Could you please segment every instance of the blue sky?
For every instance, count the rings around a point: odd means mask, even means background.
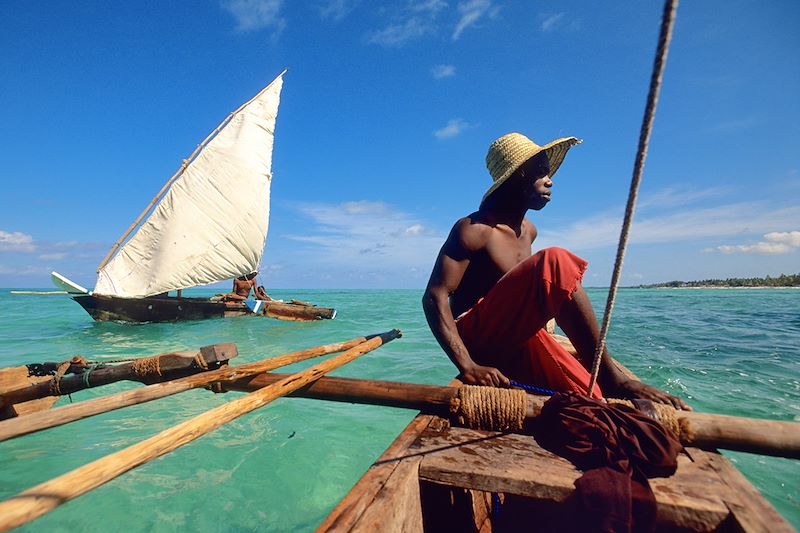
[[[0,212],[0,287],[47,287],[51,269],[92,287],[97,266],[110,247],[194,148],[224,118],[287,67],[274,147],[271,224],[260,281],[269,288],[423,288],[437,251],[455,219],[474,210],[491,182],[483,162],[489,142],[503,134],[518,130],[541,144],[572,134],[585,142],[572,150],[556,178],[551,205],[528,216],[540,230],[535,247],[562,245],[591,261],[585,285],[608,286],[627,194],[661,15],[659,2],[417,0],[396,2],[243,0],[148,2],[30,2],[10,0],[0,3],[0,172],[3,208]],[[682,279],[800,273],[800,2],[684,1],[680,8],[622,281],[625,285]]]

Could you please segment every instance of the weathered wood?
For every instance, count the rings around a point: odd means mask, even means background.
[[[2,397],[8,390],[26,388],[42,382],[46,382],[51,379],[46,376],[31,376],[26,366],[15,367],[0,369],[0,420],[29,414],[49,409],[57,400],[57,397],[51,397],[31,400],[24,402],[13,404],[3,405]]]
[[[93,370],[89,367],[85,368],[81,374],[63,375],[56,389],[51,384],[51,379],[4,392],[0,398],[0,405],[9,405],[49,396],[62,396],[82,390],[123,380],[128,380],[151,383],[166,379],[178,378],[193,373],[200,372],[209,368],[216,368],[229,359],[236,357],[238,353],[235,344],[225,343],[202,348],[200,352],[176,352],[157,355],[158,361],[157,372],[146,373],[136,370],[136,362],[129,362],[113,365],[101,366]],[[202,366],[195,359],[199,353],[204,362]]]
[[[752,419],[675,410],[675,416],[690,428],[690,437],[683,438],[683,444],[706,449],[718,448],[791,458],[800,458],[800,423]],[[419,410],[433,414],[445,415],[456,392],[455,387],[442,387],[391,382],[340,378],[326,378],[293,394],[297,396],[338,401],[382,405]],[[229,390],[255,390],[281,377],[268,374],[224,385]],[[537,417],[548,396],[527,395],[526,419],[528,423]]]
[[[735,524],[737,529],[745,533],[791,533],[795,531],[781,516],[744,477],[732,464],[719,454],[705,453],[707,462],[729,489],[725,502],[731,513],[731,519]]]
[[[176,449],[223,425],[319,378],[325,374],[350,362],[400,335],[398,329],[374,337],[334,358],[291,376],[239,399],[230,402],[162,432],[157,435],[119,452],[107,456],[59,477],[28,490],[0,504],[0,531],[4,531],[24,524],[140,465]]]
[[[349,349],[367,340],[366,336],[348,341],[330,344],[300,351],[236,367],[226,367],[174,380],[95,399],[69,405],[51,411],[0,422],[0,442],[16,437],[132,405],[143,403],[214,383],[232,379],[239,379],[312,358]],[[216,352],[208,354],[206,360],[221,356]],[[201,349],[208,352],[209,346]]]
[[[376,461],[318,528],[317,532],[334,531],[350,531],[354,529],[365,511],[372,503],[385,486],[391,475],[406,455],[411,445],[434,419],[441,420],[429,415],[419,415],[413,420]]]
[[[515,507],[503,508],[501,516],[518,509],[527,510],[527,524],[541,524],[570,510],[575,481],[581,474],[570,462],[543,449],[529,436],[479,431],[452,427],[443,419],[429,415],[419,415],[392,445],[394,470],[387,469],[388,463],[378,460],[317,530],[338,531],[363,530],[362,526],[377,524],[372,517],[392,508],[391,497],[396,496],[395,507],[408,506],[413,513],[421,508],[424,531],[439,531],[446,522],[457,530],[492,531],[489,497],[495,493]],[[720,454],[687,447],[686,453],[679,456],[677,472],[672,477],[650,479],[657,507],[657,529],[668,531],[793,531],[766,500]],[[401,531],[409,519],[406,512],[383,513],[379,530]],[[418,470],[419,478],[414,479],[398,466],[408,464]],[[421,500],[419,504],[402,499],[418,490]]]

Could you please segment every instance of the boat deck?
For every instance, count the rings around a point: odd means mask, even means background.
[[[526,530],[544,528],[568,508],[575,481],[582,474],[568,461],[541,448],[532,437],[450,427],[447,420],[431,415],[419,415],[375,463],[320,527],[318,531],[495,531],[526,524]],[[657,531],[757,531],[788,532],[795,531],[747,480],[721,454],[688,447],[680,456],[678,470],[673,477],[650,479],[657,505]],[[492,514],[492,494],[500,494],[503,502],[499,516]]]

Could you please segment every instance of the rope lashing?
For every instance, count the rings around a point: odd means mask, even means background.
[[[682,442],[692,442],[694,434],[688,421],[684,418],[678,418],[676,409],[668,405],[654,402],[650,402],[650,407],[655,410],[655,419],[671,434]],[[608,404],[624,405],[636,409],[638,408],[632,401],[621,399],[607,399]]]
[[[143,377],[155,375],[161,376],[162,375],[160,367],[160,356],[156,356],[154,357],[135,359],[131,364],[131,370],[138,376]]]
[[[75,356],[71,359],[63,362],[59,364],[53,377],[50,383],[50,387],[49,387],[51,395],[60,396],[62,395],[60,384],[63,377],[73,364],[86,366],[87,362],[82,356]]]
[[[504,389],[492,387],[474,386],[467,385],[459,388],[450,405],[450,413],[459,423],[473,429],[479,429],[493,431],[513,431],[522,429],[525,420],[526,398],[526,391],[515,389]]]
[[[650,83],[650,87],[640,135],[638,149],[631,182],[624,220],[620,236],[614,270],[605,309],[600,338],[594,356],[588,394],[591,397],[598,376],[600,364],[605,347],[606,338],[616,297],[620,276],[640,183],[646,157],[662,80],[676,15],[678,0],[666,0],[664,8],[657,51]]]

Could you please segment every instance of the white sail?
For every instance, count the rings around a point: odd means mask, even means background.
[[[173,290],[205,285],[256,271],[260,263],[268,229],[273,138],[282,82],[282,74],[252,100],[243,106],[223,123],[222,128],[189,163],[136,232],[100,270],[94,292],[100,294],[132,298],[149,296]]]

